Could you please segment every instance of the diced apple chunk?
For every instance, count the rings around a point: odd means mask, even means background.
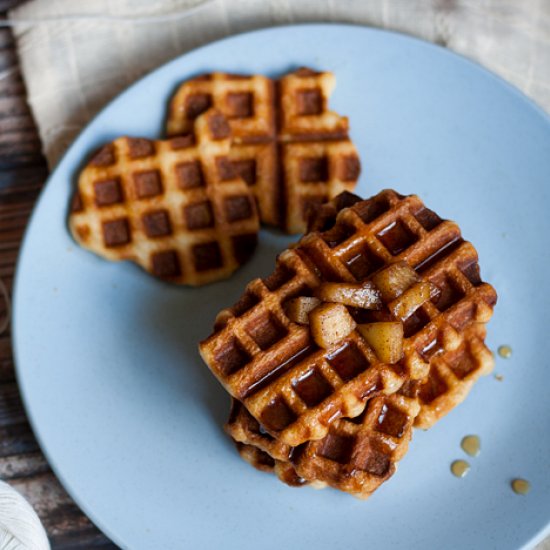
[[[365,309],[379,309],[383,306],[382,302],[380,292],[370,280],[363,283],[324,283],[315,289],[315,295],[321,300],[325,302],[332,302]]]
[[[410,267],[407,263],[402,261],[390,265],[372,276],[372,281],[379,290],[382,298],[386,303],[396,298],[415,283],[419,281],[420,277],[413,268]]]
[[[397,298],[388,304],[388,307],[395,317],[403,321],[411,315],[422,305],[429,300],[437,291],[435,286],[428,282],[419,282],[407,290]]]
[[[290,300],[285,304],[285,310],[288,317],[291,321],[304,325],[309,324],[308,314],[322,302],[319,299],[314,297],[298,297]]]
[[[369,345],[374,351],[379,360],[384,363],[392,364],[396,363],[402,358],[403,352],[403,340],[404,336],[403,325],[401,322],[378,322],[373,323],[358,325],[357,329]]]
[[[309,319],[312,337],[317,344],[322,348],[327,349],[349,335],[356,328],[356,323],[349,313],[344,305],[333,303],[323,303],[309,313]]]

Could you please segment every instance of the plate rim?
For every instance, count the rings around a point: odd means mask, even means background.
[[[327,28],[358,29],[375,34],[388,35],[397,40],[411,41],[424,48],[437,51],[467,65],[503,86],[537,114],[543,118],[550,128],[550,115],[533,99],[520,89],[477,61],[469,58],[446,47],[421,38],[390,29],[386,29],[358,23],[328,22],[308,22],[262,26],[249,30],[228,35],[201,45],[184,52],[164,62],[147,72],[115,95],[81,128],[58,160],[45,181],[36,199],[24,231],[15,264],[12,287],[11,343],[15,376],[19,392],[28,422],[35,438],[52,471],[64,489],[81,510],[103,534],[120,547],[125,547],[125,543],[96,515],[94,510],[81,500],[77,490],[74,489],[56,464],[38,427],[38,423],[31,413],[30,398],[24,390],[23,377],[19,351],[21,334],[18,303],[22,302],[21,261],[26,252],[36,219],[48,189],[81,137],[110,106],[130,93],[158,72],[188,56],[219,45],[225,42],[260,34],[283,32],[287,29],[312,29],[321,32]],[[550,535],[550,514],[546,523],[519,548],[526,549],[531,548]],[[165,136],[161,126],[161,134],[156,139],[163,139]]]

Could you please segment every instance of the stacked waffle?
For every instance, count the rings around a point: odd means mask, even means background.
[[[269,277],[252,281],[236,305],[219,312],[213,334],[200,344],[202,358],[234,399],[226,428],[243,458],[260,469],[273,471],[288,484],[329,485],[365,499],[391,475],[407,450],[413,427],[429,428],[465,398],[475,381],[492,369],[492,355],[484,343],[486,322],[490,319],[496,299],[495,290],[480,279],[477,254],[473,246],[462,238],[458,225],[441,219],[415,196],[403,197],[393,191],[385,191],[366,201],[346,192],[320,208],[310,221],[310,230],[297,244],[279,255],[275,271]]]
[[[68,223],[78,243],[99,255],[110,260],[132,260],[152,275],[180,284],[200,285],[227,277],[254,253],[260,221],[291,233],[305,231],[308,212],[345,190],[353,190],[359,177],[360,165],[356,149],[348,137],[348,119],[328,110],[328,100],[336,82],[331,73],[300,69],[275,81],[262,75],[244,76],[215,73],[195,78],[182,84],[171,101],[166,130],[171,139],[153,140],[122,137],[104,146],[81,171]]]

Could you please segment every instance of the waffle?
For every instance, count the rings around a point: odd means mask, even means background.
[[[200,344],[201,355],[213,373],[233,397],[243,402],[251,414],[272,435],[288,445],[296,446],[308,440],[321,439],[327,434],[330,424],[340,417],[352,418],[361,414],[369,397],[396,392],[408,380],[425,380],[430,371],[430,361],[437,354],[458,350],[463,343],[462,331],[474,323],[486,323],[491,316],[496,299],[495,289],[480,280],[477,254],[473,246],[462,239],[458,225],[442,220],[415,196],[404,197],[388,189],[370,199],[339,211],[333,222],[325,220],[326,230],[307,233],[296,246],[279,255],[274,273],[264,280],[251,281],[238,303],[218,314],[213,334]],[[356,330],[328,350],[318,349],[312,342],[309,328],[290,321],[285,313],[285,302],[293,297],[310,295],[322,281],[361,282],[397,261],[404,261],[416,269],[421,276],[435,285],[437,293],[404,320],[404,359],[397,365],[387,365],[379,362],[374,352]],[[387,319],[388,311],[375,312],[350,308],[350,312],[360,324]]]
[[[297,487],[305,485],[311,485],[315,488],[323,488],[327,485],[319,481],[311,483],[300,477],[297,473],[293,465],[289,462],[273,459],[270,455],[259,448],[253,445],[244,444],[235,442],[237,450],[242,458],[258,470],[270,473],[275,473],[280,480],[290,486]]]
[[[262,222],[280,227],[290,233],[304,233],[308,211],[345,190],[352,191],[359,177],[360,165],[356,149],[348,137],[348,119],[328,110],[328,100],[335,85],[335,78],[331,73],[300,69],[283,77],[276,82],[264,76],[241,76],[222,73],[214,73],[194,78],[181,85],[171,101],[167,124],[168,136],[188,132],[196,116],[211,106],[215,106],[227,116],[232,129],[233,142],[229,156],[236,170],[247,182],[256,196]]]
[[[241,456],[257,468],[266,471],[274,471],[281,480],[291,485],[314,484],[317,488],[328,485],[365,499],[395,472],[397,463],[407,451],[412,432],[413,422],[420,409],[417,399],[397,394],[380,396],[370,399],[363,413],[354,419],[339,419],[332,424],[327,435],[322,439],[305,443],[299,447],[290,447],[269,436],[257,421],[250,415],[242,404],[234,402],[226,429],[237,443]]]
[[[103,147],[81,172],[69,219],[70,228],[75,239],[84,247],[110,260],[132,260],[154,276],[179,284],[200,285],[227,277],[251,256],[256,246],[259,221],[254,198],[245,182],[234,171],[228,157],[230,146],[230,129],[223,115],[215,110],[211,110],[196,119],[193,132],[170,140],[160,141],[122,137]]]
[[[494,358],[492,353],[485,344],[486,326],[482,323],[474,323],[464,330],[462,334],[462,342],[456,349],[437,354],[431,359],[429,373],[421,380],[407,381],[401,390],[403,394],[416,399],[420,407],[420,411],[415,420],[415,428],[428,429],[465,399],[474,384],[480,376],[489,374],[492,370],[494,365]]]
[[[416,347],[422,350],[421,355],[429,360],[429,369],[424,371],[423,377],[420,368],[402,390],[405,395],[417,396],[421,409],[414,423],[417,428],[428,429],[457,405],[464,400],[477,379],[491,372],[494,365],[494,356],[484,343],[486,332],[485,323],[490,319],[496,300],[496,294],[493,288],[481,281],[476,252],[472,245],[463,240],[456,226],[441,243],[440,250],[426,254],[411,253],[413,260],[409,260],[407,252],[403,251],[403,258],[419,272],[424,280],[434,283],[439,290],[436,299],[423,305],[407,323],[429,326],[428,318],[441,322],[436,338],[430,339],[421,330]],[[360,201],[358,197],[347,192],[323,205],[310,216],[308,231],[329,231],[337,225],[336,219],[339,211]],[[417,197],[402,197],[391,192],[382,192],[376,199],[381,206],[385,201],[410,200],[410,210],[428,232],[451,222],[444,222],[434,213],[426,209]],[[378,321],[379,313],[362,311],[361,322]],[[404,227],[414,226],[414,222],[405,215]]]

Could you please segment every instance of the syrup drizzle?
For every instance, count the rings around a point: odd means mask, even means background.
[[[463,460],[455,460],[451,465],[451,471],[453,475],[459,478],[465,477],[468,473],[470,469],[469,463]]]
[[[476,435],[468,435],[463,438],[461,444],[462,449],[470,456],[475,457],[479,455],[480,451],[480,438]]]
[[[498,351],[499,356],[505,359],[507,359],[511,357],[512,353],[512,349],[510,346],[506,345],[503,345],[499,346]]]
[[[470,470],[470,465],[464,460],[455,460],[451,465],[451,471],[455,477],[465,477]]]
[[[517,494],[525,495],[526,494],[530,491],[531,487],[530,483],[526,480],[518,478],[519,479],[515,479],[511,482],[511,486],[514,492]]]

